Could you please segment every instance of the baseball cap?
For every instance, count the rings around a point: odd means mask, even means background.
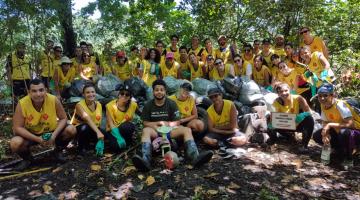
[[[218,42],[221,38],[227,39],[228,38],[224,35],[220,35],[218,38]]]
[[[166,59],[170,58],[174,58],[174,53],[172,52],[167,52],[166,57]]]
[[[216,94],[222,94],[221,90],[220,89],[216,87],[217,88],[212,88],[208,91],[208,95],[209,97]]]
[[[119,57],[117,58],[122,57],[126,57],[126,55],[125,51],[119,51],[116,53],[116,57]]]
[[[333,85],[328,83],[324,83],[324,84],[320,86],[317,93],[320,94],[325,94],[334,93],[334,87]]]
[[[63,56],[60,61],[62,65],[63,64],[72,64],[72,62],[67,56]]]

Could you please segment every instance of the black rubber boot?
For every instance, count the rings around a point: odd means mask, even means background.
[[[132,159],[132,161],[135,167],[140,171],[150,171],[151,167],[151,143],[145,142],[146,143],[142,143],[141,154],[142,152],[142,157],[138,155],[135,155]]]
[[[28,151],[20,153],[17,154],[23,159],[14,169],[16,171],[23,171],[28,168],[31,164],[33,160],[33,158],[30,152]]]
[[[185,142],[186,158],[190,161],[194,168],[199,167],[206,163],[208,163],[211,159],[213,155],[213,152],[209,150],[207,151],[205,151],[199,154],[197,147],[194,141],[195,140],[189,140]]]
[[[54,158],[57,162],[62,164],[66,162],[66,158],[63,154],[62,150],[64,150],[60,147],[55,147],[55,148],[52,154],[54,157]]]

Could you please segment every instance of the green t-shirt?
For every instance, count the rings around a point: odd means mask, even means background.
[[[145,121],[153,122],[162,121],[175,121],[180,119],[180,114],[178,108],[176,104],[173,100],[166,98],[164,105],[160,106],[155,105],[155,100],[153,99],[147,102],[144,107],[142,113],[142,120]]]

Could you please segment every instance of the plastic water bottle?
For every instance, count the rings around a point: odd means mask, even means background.
[[[321,157],[321,162],[325,165],[329,165],[330,163],[331,145],[330,147],[330,145],[326,145],[324,144],[322,148]]]

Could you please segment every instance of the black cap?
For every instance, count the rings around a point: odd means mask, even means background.
[[[121,84],[123,83],[119,84],[115,87],[116,92],[117,91],[128,91],[131,95],[131,88],[126,84]]]
[[[188,91],[192,91],[192,85],[190,83],[186,82],[182,84],[181,83],[180,88],[182,88]]]
[[[222,94],[221,90],[220,89],[216,87],[217,88],[212,88],[208,90],[208,96],[211,96],[217,94]]]

